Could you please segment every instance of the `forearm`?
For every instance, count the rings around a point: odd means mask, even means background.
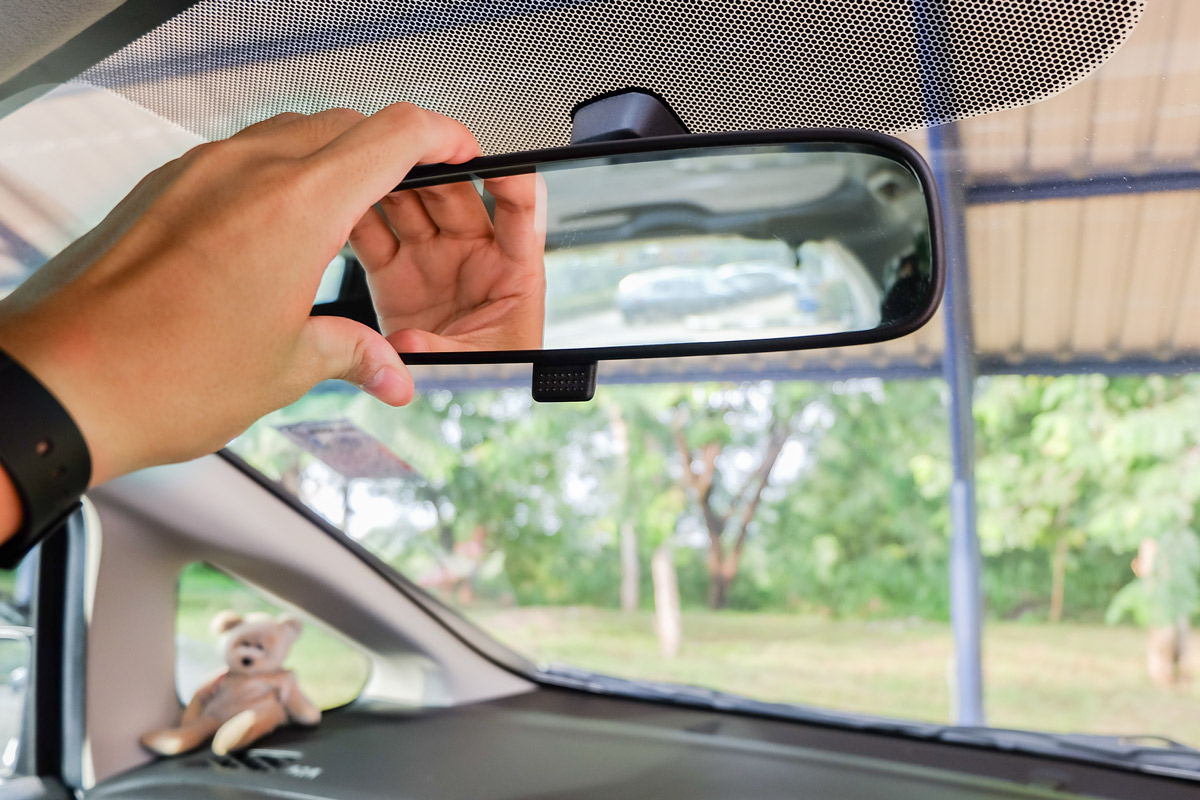
[[[14,486],[8,474],[3,467],[0,467],[0,544],[8,539],[17,531],[22,519],[21,505]]]

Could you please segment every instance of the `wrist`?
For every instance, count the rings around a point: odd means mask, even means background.
[[[0,529],[6,536],[0,550],[0,568],[13,568],[35,544],[58,528],[75,509],[90,480],[91,462],[86,443],[76,424],[54,395],[29,371],[8,353],[0,349],[0,417],[8,423],[0,428],[0,464],[4,476],[0,490]]]
[[[23,517],[20,500],[13,484],[6,470],[0,466],[0,543],[7,540],[19,529]]]
[[[46,325],[47,321],[35,313],[16,316],[0,326],[0,365],[5,359],[6,354],[36,380],[52,397],[71,421],[82,439],[90,462],[89,488],[116,476],[104,447],[99,446],[104,439],[102,419],[94,419],[94,409],[107,405],[95,385],[89,386],[89,378],[93,365],[101,363],[88,336],[82,335],[73,336],[69,325]],[[0,382],[0,394],[4,387]]]

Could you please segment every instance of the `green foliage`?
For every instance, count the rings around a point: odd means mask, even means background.
[[[1014,549],[984,557],[983,580],[987,612],[994,619],[1041,622],[1046,620],[1050,609],[1051,555],[1044,549]],[[1070,552],[1067,567],[1067,590],[1064,597],[1063,619],[1092,623],[1101,620],[1110,601],[1130,579],[1130,554],[1115,552],[1105,544],[1090,542]]]
[[[980,537],[986,554],[995,555],[1024,550],[1048,555],[1056,547],[1066,547],[1073,556],[1067,565],[1072,591],[1077,591],[1084,567],[1076,556],[1086,551],[1088,574],[1103,556],[1098,547],[1118,553],[1126,565],[1144,539],[1181,551],[1182,545],[1171,545],[1172,538],[1190,527],[1200,498],[1200,459],[1196,450],[1200,437],[1200,384],[1196,376],[1170,379],[1160,376],[1115,378],[1087,375],[1055,378],[995,378],[982,382],[975,407],[979,433],[977,473]],[[1200,569],[1181,557],[1172,582],[1149,592],[1135,582],[1115,595],[1108,617],[1115,620],[1127,616],[1142,622],[1174,613],[1195,613]],[[1125,570],[1123,583],[1134,577]]]
[[[1157,553],[1151,569],[1124,587],[1113,597],[1106,614],[1108,624],[1116,624],[1127,618],[1140,625],[1160,627],[1174,624],[1182,619],[1188,619],[1200,610],[1200,581],[1196,580],[1200,572],[1200,538],[1190,530],[1170,531],[1157,538]]]
[[[593,403],[535,406],[524,390],[426,393],[405,409],[391,409],[359,393],[319,391],[263,421],[234,446],[270,477],[286,482],[340,525],[342,499],[354,509],[349,532],[415,580],[459,603],[617,606],[621,572],[618,530],[631,523],[637,538],[643,608],[651,605],[649,557],[663,542],[673,544],[684,606],[702,607],[710,583],[709,520],[684,477],[705,451],[715,454],[708,512],[728,519],[723,536],[737,527],[748,479],[762,463],[772,432],[786,431],[786,442],[747,529],[746,545],[726,602],[731,609],[809,611],[832,615],[947,619],[950,463],[944,385],[939,381],[890,382],[857,380],[826,384],[771,382],[601,387]],[[1196,610],[1200,567],[1171,536],[1191,537],[1200,490],[1200,378],[1070,376],[1059,378],[997,377],[980,380],[976,397],[978,506],[988,612],[998,618],[1046,617],[1056,577],[1064,583],[1062,613],[1066,618],[1095,619],[1113,601],[1110,617],[1144,621]],[[348,485],[290,445],[271,426],[284,422],[348,417],[418,469],[421,479]],[[1149,587],[1128,569],[1134,553],[1146,538],[1178,551],[1172,578]],[[677,432],[694,459],[683,463]]]

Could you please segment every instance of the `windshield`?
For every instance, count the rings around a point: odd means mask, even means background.
[[[1197,658],[1191,626],[1200,608],[1200,314],[1200,175],[1195,168],[1200,129],[1200,5],[1156,3],[1119,52],[1093,76],[1040,103],[902,135],[936,163],[954,249],[953,299],[926,328],[896,342],[854,349],[763,356],[602,364],[594,402],[543,406],[529,400],[529,370],[506,366],[413,368],[420,394],[409,408],[389,409],[345,386],[327,385],[257,424],[230,448],[412,582],[539,666],[712,688],[746,697],[915,720],[1098,734],[1159,735],[1200,747],[1200,696],[1188,679]],[[145,172],[197,140],[113,94],[75,83],[0,119],[0,295],[100,217]],[[665,269],[676,264],[671,242],[647,237],[634,253]],[[781,255],[730,240],[731,258],[760,260],[769,279]],[[104,137],[79,138],[104,118]]]

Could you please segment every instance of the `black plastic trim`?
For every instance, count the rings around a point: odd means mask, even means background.
[[[37,583],[35,595],[32,679],[26,702],[33,704],[36,719],[31,736],[33,773],[39,776],[56,778],[60,776],[63,756],[64,628],[65,597],[68,575],[68,540],[65,523],[39,545]]]
[[[61,779],[70,787],[83,787],[83,763],[86,737],[87,651],[88,630],[87,609],[87,581],[88,543],[86,515],[81,511],[68,520],[64,535],[68,550],[65,561],[65,576],[64,607],[62,617],[62,675],[63,679],[61,721]]]
[[[80,74],[176,15],[196,4],[197,0],[125,0],[127,1],[41,59],[0,84],[0,101],[24,91],[34,92],[27,101],[50,90],[56,85],[72,80]]]
[[[916,175],[924,192],[930,227],[934,285],[930,303],[906,318],[876,330],[759,340],[547,350],[475,351],[401,354],[408,364],[468,364],[531,363],[539,365],[564,365],[606,360],[741,354],[750,353],[818,349],[876,343],[906,336],[929,322],[942,300],[946,275],[943,223],[936,182],[928,164],[914,148],[896,138],[872,131],[851,129],[788,129],[670,136],[591,143],[477,158],[464,163],[417,166],[396,191],[472,179],[530,173],[539,167],[574,160],[646,155],[665,151],[798,144],[821,144],[830,152],[863,152],[888,158],[910,169]],[[369,298],[363,298],[355,310],[350,301],[313,307],[314,315],[350,316],[357,319],[370,319]]]
[[[628,88],[599,95],[574,106],[571,112],[572,123],[571,144],[689,134],[690,130],[664,97],[656,92],[632,88]]]
[[[666,97],[659,92],[646,86],[634,85],[601,93],[575,104],[570,110],[569,116],[573,118],[582,108],[604,100],[632,93],[647,95],[658,101],[675,120],[684,133],[691,134],[691,129],[675,110]]]

